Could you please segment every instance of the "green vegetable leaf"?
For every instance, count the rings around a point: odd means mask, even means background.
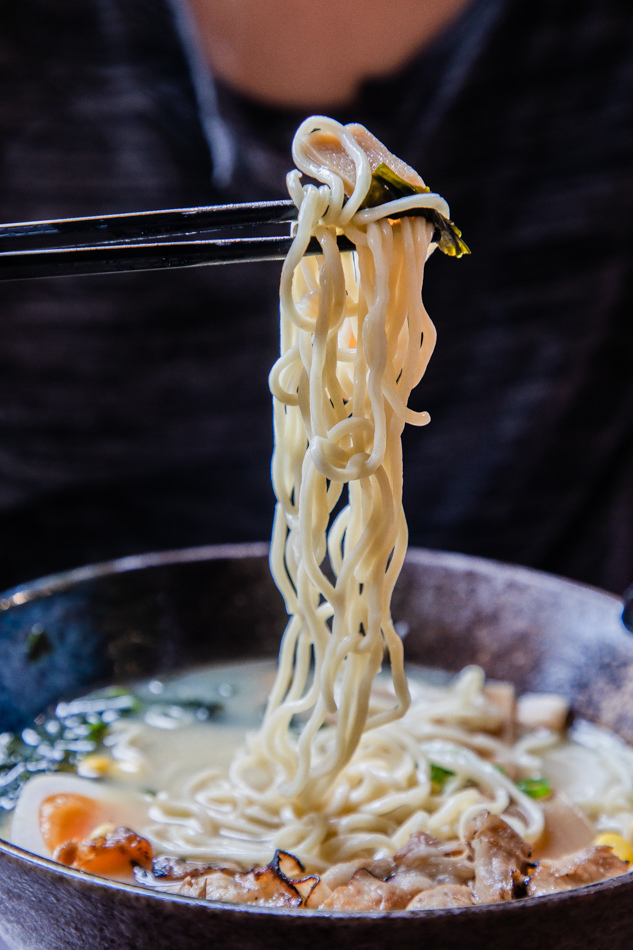
[[[0,733],[0,812],[13,808],[22,787],[34,772],[75,772],[84,757],[103,750],[104,741],[113,722],[144,712],[152,707],[154,699],[140,697],[127,687],[113,686],[67,702],[58,702],[53,714],[38,716],[32,727],[28,727],[20,734]],[[212,718],[223,711],[222,703],[193,700],[185,700],[174,704],[190,710],[199,721]],[[34,630],[31,634],[44,635],[44,630]]]
[[[430,763],[429,776],[432,784],[439,787],[440,791],[443,788],[447,780],[456,774],[452,771],[444,768],[434,763]]]
[[[385,163],[381,163],[373,172],[370,187],[361,209],[375,207],[390,201],[416,194],[429,193],[431,189],[426,186],[411,185],[399,176]],[[462,234],[455,224],[435,210],[428,208],[417,208],[413,211],[404,213],[422,216],[435,226],[433,240],[437,243],[439,250],[449,256],[458,257],[470,254],[470,250],[462,238]]]
[[[108,724],[103,721],[97,721],[88,725],[88,738],[95,743],[101,743],[108,729]]]
[[[430,187],[414,185],[407,182],[399,176],[385,163],[381,163],[376,168],[372,175],[370,187],[361,208],[368,208],[375,207],[390,201],[420,193],[430,193]]]
[[[47,633],[40,624],[35,624],[28,635],[26,643],[26,655],[28,662],[32,663],[36,662],[44,656],[51,652],[52,648],[52,644]]]
[[[516,782],[516,787],[529,796],[535,799],[545,798],[551,794],[551,786],[549,780],[545,777],[540,777],[536,778],[530,778],[522,779]]]

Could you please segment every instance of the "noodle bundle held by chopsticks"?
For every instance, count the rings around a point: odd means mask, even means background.
[[[307,795],[316,805],[354,752],[363,731],[402,716],[410,702],[403,666],[402,645],[390,617],[390,601],[407,547],[407,529],[402,504],[402,464],[401,435],[405,422],[425,426],[430,416],[407,409],[409,394],[422,377],[434,348],[436,333],[421,300],[424,267],[434,235],[434,225],[422,216],[390,220],[389,215],[422,207],[449,218],[445,200],[431,193],[416,173],[389,152],[361,125],[344,127],[330,119],[315,117],[304,122],[296,134],[292,154],[298,169],[288,175],[289,193],[299,208],[296,235],[281,277],[281,355],[269,378],[274,400],[275,449],[272,472],[277,502],[270,564],[291,616],[282,645],[278,677],[269,702],[261,736],[267,754],[282,766],[287,796]],[[387,651],[397,700],[392,708],[373,715],[369,712],[370,690]],[[387,168],[411,195],[364,210],[378,170]],[[313,743],[319,729],[334,716],[337,739],[318,758]],[[342,232],[356,244],[355,255],[340,255],[335,237]],[[312,235],[322,244],[322,258],[303,258]],[[298,740],[290,728],[294,716],[308,716]],[[330,525],[331,516],[346,485],[348,501]],[[327,554],[335,578],[332,583],[322,568]],[[323,183],[301,185],[300,171]]]

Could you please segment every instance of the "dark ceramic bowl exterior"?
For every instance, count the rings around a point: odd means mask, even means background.
[[[223,946],[236,950],[307,950],[325,945],[329,950],[355,950],[474,947],[516,950],[629,947],[633,930],[633,874],[571,892],[509,903],[453,910],[347,915],[240,907],[150,893],[66,869],[0,842],[0,932],[15,950],[66,950],[115,948],[201,950]],[[265,545],[209,548],[129,559],[47,578],[7,593],[0,600],[0,730],[20,728],[53,701],[110,682],[157,674],[196,663],[275,655],[285,620],[284,606],[269,576]],[[620,621],[622,602],[609,594],[540,573],[459,555],[413,550],[409,555],[394,597],[393,616],[409,627],[405,642],[408,661],[456,671],[469,663],[480,663],[491,677],[511,679],[520,690],[557,691],[571,700],[575,713],[611,727],[633,743],[633,640]],[[40,647],[35,657],[32,648],[34,630]]]

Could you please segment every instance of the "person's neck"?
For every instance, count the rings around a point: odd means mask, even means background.
[[[351,102],[365,81],[391,75],[436,38],[473,0],[320,0],[318,6],[302,0],[187,0],[199,29],[202,45],[214,74],[231,88],[261,103],[288,108],[339,107]]]

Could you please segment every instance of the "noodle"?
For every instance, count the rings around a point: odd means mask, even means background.
[[[188,855],[204,861],[236,861],[241,864],[265,863],[276,848],[292,852],[312,870],[322,871],[333,863],[369,856],[388,857],[403,847],[414,832],[424,831],[446,840],[461,839],[470,820],[483,809],[501,815],[513,803],[515,812],[503,818],[528,841],[537,841],[543,830],[543,810],[487,759],[491,756],[509,765],[520,765],[526,757],[519,742],[516,749],[484,730],[498,731],[502,724],[502,714],[484,694],[484,675],[478,667],[467,668],[449,687],[432,687],[412,681],[413,702],[404,718],[364,732],[354,754],[317,809],[307,808],[300,799],[289,800],[271,785],[256,789],[253,774],[255,736],[250,736],[249,751],[239,750],[227,776],[211,769],[194,777],[183,790],[182,799],[160,800],[149,811],[157,823],[143,832],[161,851]],[[334,740],[332,727],[325,727],[315,739],[316,755],[324,754]],[[373,697],[378,707],[389,709],[394,696],[381,681]],[[439,790],[431,781],[431,766],[443,768],[454,776]]]
[[[275,448],[272,471],[277,506],[272,539],[271,568],[291,616],[281,649],[279,672],[262,727],[261,742],[268,756],[282,764],[286,797],[306,796],[317,806],[356,748],[362,731],[401,717],[409,704],[401,644],[390,617],[390,599],[406,551],[407,533],[401,498],[402,476],[401,434],[405,419],[425,425],[429,418],[406,410],[410,391],[420,380],[435,344],[435,330],[421,302],[422,277],[433,228],[423,219],[405,219],[394,226],[384,217],[360,230],[352,220],[369,187],[371,172],[368,158],[349,131],[328,119],[311,119],[299,128],[292,153],[300,170],[327,182],[326,187],[298,186],[298,172],[291,173],[289,189],[299,207],[297,234],[281,277],[281,357],[270,376],[274,402]],[[340,181],[307,156],[305,144],[314,128],[335,132],[356,165],[356,185],[345,206]],[[397,700],[393,708],[368,718],[370,689],[383,661],[384,649],[389,655]],[[336,739],[328,750],[315,762],[313,740],[330,715],[336,717]],[[344,262],[336,246],[337,226],[353,239],[357,247],[357,260]],[[315,234],[323,250],[323,263],[304,259],[307,242]],[[348,484],[349,500],[328,532],[329,518],[344,488]],[[288,729],[294,716],[311,711],[296,743]],[[335,577],[333,584],[326,576],[322,565],[327,550]],[[308,664],[313,652],[314,670]]]
[[[420,381],[434,348],[436,332],[421,301],[424,266],[432,246],[434,228],[423,216],[390,220],[390,214],[422,207],[449,213],[445,202],[415,177],[420,194],[362,210],[374,171],[363,145],[376,143],[366,130],[317,116],[299,126],[292,150],[297,169],[288,175],[289,191],[299,210],[295,237],[281,274],[281,354],[269,377],[274,401],[275,448],[271,472],[277,500],[270,559],[273,576],[285,599],[290,618],[281,645],[278,670],[261,729],[236,754],[227,777],[210,772],[195,778],[187,791],[196,806],[162,802],[150,812],[159,823],[147,833],[162,848],[214,860],[265,861],[276,847],[293,852],[312,869],[367,854],[393,855],[417,829],[457,837],[482,806],[501,814],[512,801],[519,809],[513,823],[528,840],[535,840],[544,828],[541,809],[474,751],[442,738],[418,705],[403,721],[412,701],[403,667],[403,647],[390,616],[391,597],[407,548],[407,529],[402,504],[402,430],[406,422],[425,426],[429,414],[412,412],[407,405],[411,390]],[[460,680],[443,714],[465,717],[471,705],[484,705],[481,675],[470,672]],[[429,756],[458,777],[447,800],[431,802]],[[386,657],[392,685],[372,697],[372,687]],[[342,232],[356,244],[354,255],[341,255],[335,240]],[[321,244],[322,256],[308,259],[304,253],[313,235]],[[300,171],[323,183],[301,185]],[[330,521],[347,486],[347,502]]]

